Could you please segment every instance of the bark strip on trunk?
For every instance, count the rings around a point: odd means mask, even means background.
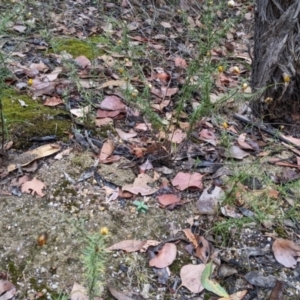
[[[300,123],[300,0],[257,0],[255,15],[254,54],[251,83],[254,92],[258,92],[256,97],[252,103],[252,107],[254,114],[271,121],[280,120],[290,124]],[[287,81],[290,77],[290,82],[283,82],[285,77]]]

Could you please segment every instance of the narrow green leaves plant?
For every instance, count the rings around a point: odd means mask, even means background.
[[[104,284],[105,280],[104,276],[105,272],[106,254],[106,240],[108,232],[107,228],[103,227],[99,232],[87,235],[84,240],[86,244],[81,256],[84,269],[84,273],[87,286],[88,294],[89,299],[91,300],[95,297],[101,295],[101,286]]]
[[[223,287],[221,287],[219,283],[216,282],[211,280],[210,278],[212,274],[212,262],[211,262],[207,264],[202,274],[201,279],[201,283],[204,288],[209,291],[221,297],[229,297],[228,293],[226,291]]]

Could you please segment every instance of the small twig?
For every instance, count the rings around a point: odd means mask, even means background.
[[[259,124],[252,121],[248,119],[248,118],[238,114],[234,114],[233,116],[238,120],[246,123],[253,126],[258,128],[259,129],[272,136],[277,138],[281,141],[290,145],[291,145],[297,149],[299,149],[300,151],[300,146],[297,145],[283,137],[276,131],[273,129],[268,129],[263,123]]]

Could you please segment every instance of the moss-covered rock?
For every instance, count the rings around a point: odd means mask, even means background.
[[[107,38],[102,36],[94,36],[84,40],[72,38],[67,38],[57,37],[52,40],[52,51],[56,53],[61,53],[59,52],[65,51],[75,57],[83,55],[90,59],[94,59],[98,56],[103,55],[105,52],[98,47],[97,48],[97,44],[109,45],[111,41]]]
[[[31,145],[30,139],[34,137],[41,137],[51,135],[56,135],[58,139],[67,139],[67,134],[65,134],[71,130],[71,123],[69,115],[65,110],[58,108],[45,107],[39,100],[33,100],[28,96],[20,93],[12,89],[5,89],[0,92],[0,95],[2,100],[5,123],[5,129],[8,138],[13,140],[15,148],[24,149]],[[19,101],[20,100],[24,101],[27,106],[22,107]]]

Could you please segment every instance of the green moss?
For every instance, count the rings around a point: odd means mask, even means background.
[[[49,288],[46,284],[42,283],[38,283],[37,279],[32,277],[29,280],[32,289],[37,292],[41,292],[41,291],[45,290],[51,295],[51,299],[55,299],[56,296],[58,300],[59,295],[60,294],[56,292]],[[44,300],[48,299],[46,292],[45,294],[42,294],[39,298],[40,300]]]
[[[102,125],[100,128],[96,129],[96,134],[101,138],[105,139],[109,137],[109,133],[115,133],[115,129],[113,125],[114,124],[104,124],[106,125]]]
[[[86,169],[92,165],[93,163],[93,161],[91,157],[91,153],[87,152],[84,152],[79,155],[73,154],[70,155],[70,163],[72,166],[76,166],[82,168],[82,169]]]
[[[98,56],[105,54],[106,52],[97,47],[97,44],[109,45],[110,43],[109,39],[105,37],[101,36],[95,36],[87,39],[83,40],[72,38],[67,38],[57,37],[53,39],[51,43],[52,45],[53,52],[58,53],[65,51],[75,57],[83,55],[90,59],[94,59]]]
[[[15,284],[22,278],[22,273],[25,266],[19,266],[19,268],[16,267],[13,261],[14,260],[9,260],[8,267],[8,272],[12,282]]]
[[[16,148],[23,149],[31,145],[30,139],[33,137],[41,137],[51,135],[56,135],[58,139],[62,139],[67,138],[66,133],[71,130],[71,124],[69,114],[65,111],[61,109],[48,107],[44,106],[39,100],[32,100],[29,96],[21,94],[12,89],[5,89],[0,92],[2,99],[4,115],[6,122],[5,124],[8,137],[14,141],[14,147]],[[23,107],[19,104],[19,99],[25,102],[27,106]]]
[[[178,258],[169,266],[171,273],[176,275],[180,274],[180,272],[181,268],[185,265],[191,264],[191,259],[187,256],[189,255],[185,255],[180,258],[180,259]]]
[[[26,265],[22,264],[20,264],[16,266],[13,260],[14,259],[9,258],[8,265],[7,264],[9,277],[13,284],[17,285],[18,282],[23,279],[24,273],[24,271],[26,267]],[[32,289],[36,291],[40,291],[40,292],[44,289],[45,289],[53,296],[57,294],[57,293],[51,290],[46,284],[42,283],[38,283],[36,278],[32,277],[28,279]],[[47,300],[47,295],[45,294],[38,299],[44,300],[43,299]]]
[[[288,235],[286,231],[283,227],[278,226],[278,227],[275,228],[275,232],[277,233],[280,238],[286,238],[284,239],[288,238]]]

